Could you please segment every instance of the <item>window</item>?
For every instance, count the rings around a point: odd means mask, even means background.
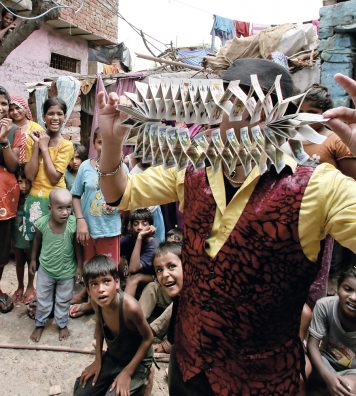
[[[63,70],[75,73],[79,73],[80,71],[80,61],[76,59],[68,57],[55,53],[51,53],[51,56],[50,67],[61,70]]]

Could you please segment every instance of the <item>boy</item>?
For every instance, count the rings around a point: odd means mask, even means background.
[[[153,335],[138,303],[134,298],[119,290],[119,281],[116,266],[112,259],[103,255],[97,255],[84,266],[84,282],[91,300],[96,308],[96,357],[94,362],[83,371],[81,377],[77,378],[74,388],[74,396],[80,396],[109,395],[113,394],[120,395],[136,395],[140,394],[149,374],[153,355],[151,347]],[[107,345],[107,350],[105,354],[102,353],[104,337]]]
[[[183,238],[183,233],[181,228],[177,227],[175,227],[168,231],[166,235],[166,242],[173,242],[177,243],[182,244]]]
[[[71,215],[72,207],[72,196],[68,190],[61,188],[56,188],[49,194],[49,214],[38,219],[35,224],[36,232],[32,250],[30,269],[31,273],[35,275],[37,258],[39,253],[39,267],[37,277],[37,301],[35,321],[36,327],[30,337],[35,343],[39,341],[53,306],[53,296],[55,291],[54,317],[59,329],[59,341],[68,338],[70,334],[67,326],[70,303],[73,293],[75,274],[79,281],[82,271],[82,264],[79,246],[75,240],[76,228],[76,217]]]
[[[11,32],[15,29],[17,25],[15,16],[10,12],[16,13],[13,9],[9,8],[8,9],[3,8],[1,14],[0,35],[0,45],[4,38]],[[8,11],[9,9],[11,12]]]
[[[126,286],[125,290],[128,295],[135,296],[138,285],[141,283],[145,284],[152,281],[154,273],[152,265],[152,258],[155,248],[159,245],[159,241],[154,237],[155,229],[153,225],[153,216],[149,209],[143,207],[132,212],[130,216],[130,224],[131,234],[121,238],[120,247],[121,255],[127,259],[129,276],[126,282]]]

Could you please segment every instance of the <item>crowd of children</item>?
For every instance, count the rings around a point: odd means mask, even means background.
[[[13,250],[18,287],[10,296],[0,290],[0,311],[5,313],[13,309],[13,302],[28,304],[35,301],[35,327],[29,339],[38,343],[52,312],[59,331],[59,341],[70,337],[69,319],[92,313],[96,319],[96,358],[75,381],[74,395],[149,395],[152,384],[154,352],[171,353],[169,377],[171,395],[303,394],[302,376],[311,383],[325,385],[330,395],[356,395],[356,269],[347,263],[333,269],[338,280],[336,295],[326,297],[326,284],[333,256],[324,250],[324,261],[310,270],[315,247],[300,248],[298,238],[287,244],[277,236],[263,248],[257,243],[254,254],[244,244],[257,233],[263,238],[271,227],[259,227],[256,214],[260,209],[258,202],[267,199],[261,192],[268,190],[273,178],[264,177],[264,187],[259,191],[241,221],[235,225],[222,213],[214,219],[216,192],[209,192],[206,177],[188,168],[184,176],[162,173],[155,176],[157,169],[130,172],[120,159],[121,137],[113,135],[113,117],[109,123],[103,116],[93,135],[95,157],[87,159],[85,147],[63,139],[61,133],[67,110],[66,102],[56,97],[48,98],[43,105],[44,129],[34,122],[26,101],[20,97],[11,98],[5,88],[0,87],[0,236],[4,247],[0,253],[0,278]],[[327,137],[325,143],[315,148],[305,143],[305,149],[317,163],[329,162],[351,177],[356,178],[356,155],[336,135],[323,125],[316,125],[315,130]],[[175,228],[167,232],[163,243],[162,213],[159,206],[178,196],[184,202],[185,231]],[[331,107],[326,88],[315,84],[303,104],[305,111],[322,113]],[[340,230],[342,219],[349,218],[349,224],[356,223],[356,218],[338,208],[330,218],[339,214],[338,226],[326,225],[331,234],[353,250],[350,237]],[[277,243],[295,250],[297,259],[293,272],[282,264],[284,257]],[[220,186],[225,186],[227,211],[235,200],[243,181],[237,187],[224,180]],[[176,186],[163,197],[159,195],[158,182],[170,179],[166,185]],[[117,99],[112,96],[106,104],[100,96],[102,112],[106,117]],[[304,330],[300,339],[293,336],[301,319]],[[303,367],[304,357],[309,358],[313,367],[312,372]],[[266,320],[265,314],[277,323],[286,320],[278,329]],[[77,295],[73,295],[75,282],[85,284]],[[275,252],[267,265],[263,258],[268,250]],[[288,306],[293,310],[288,318],[283,310]],[[276,265],[277,275],[265,268]],[[122,229],[122,217],[129,219],[126,227]],[[162,341],[152,348],[154,336]],[[110,144],[116,151],[116,157],[107,149]],[[24,281],[26,264],[28,268],[27,286]],[[305,357],[301,350],[302,340],[306,345]],[[350,201],[345,186],[341,193]],[[295,295],[290,297],[289,286],[293,286]],[[298,229],[291,223],[292,235]],[[277,365],[279,353],[284,362]],[[225,236],[229,224],[231,236]],[[251,196],[244,196],[246,206]],[[263,262],[263,273],[257,273]],[[238,244],[243,250],[235,251]],[[287,362],[294,359],[293,367]],[[154,224],[161,228],[159,234]],[[132,181],[126,186],[127,177]],[[184,197],[181,187],[185,184]]]

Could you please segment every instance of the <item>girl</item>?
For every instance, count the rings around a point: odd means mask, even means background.
[[[17,280],[18,280],[18,289],[13,293],[12,298],[14,302],[22,302],[27,305],[36,298],[36,291],[33,284],[34,276],[29,270],[28,273],[28,283],[25,294],[24,291],[24,273],[26,262],[30,266],[31,258],[31,247],[29,241],[25,240],[22,233],[23,223],[23,212],[25,200],[31,189],[31,182],[26,178],[23,167],[21,165],[16,172],[17,181],[20,191],[20,197],[18,206],[16,219],[13,225],[13,240],[15,255]]]
[[[309,330],[308,351],[313,365],[320,377],[326,385],[331,396],[338,395],[343,395],[350,396],[356,394],[356,268],[352,267],[341,274],[338,280],[338,285],[337,296],[327,297],[320,299],[316,304],[313,313],[312,321]]]
[[[82,162],[87,159],[87,152],[86,148],[82,145],[78,144],[74,144],[74,156],[72,160],[71,160],[65,173],[65,180],[67,188],[69,191],[71,190],[76,176],[78,172],[78,170]]]
[[[16,126],[12,125],[12,121],[8,117],[10,98],[8,93],[4,88],[0,86],[0,182],[0,238],[1,242],[0,257],[0,281],[2,277],[4,267],[9,261],[11,242],[11,235],[12,219],[16,217],[16,213],[19,199],[19,187],[14,173],[18,166],[19,162],[18,157],[21,146],[21,132]],[[0,290],[0,312],[7,312],[11,310],[13,306],[11,298]]]
[[[16,18],[15,18],[14,14],[16,14],[15,10],[8,8],[9,9],[3,8],[1,13],[0,34],[0,43],[3,41],[6,36],[16,28],[17,24]],[[10,10],[11,12],[7,11]]]
[[[46,100],[43,106],[44,119],[46,126],[46,131],[33,131],[27,139],[26,144],[26,161],[25,170],[26,178],[32,182],[32,188],[26,200],[24,208],[24,226],[23,233],[26,240],[31,241],[33,240],[35,230],[34,223],[37,219],[48,213],[49,193],[56,187],[65,188],[64,173],[74,153],[72,142],[64,139],[61,135],[61,129],[65,118],[67,107],[65,103],[61,98],[53,97]]]
[[[71,191],[73,196],[73,206],[75,214],[77,218],[77,239],[83,246],[83,262],[84,264],[96,255],[101,254],[109,255],[114,261],[118,265],[120,254],[119,250],[120,246],[121,222],[120,214],[117,208],[109,207],[105,202],[101,191],[99,185],[98,175],[96,169],[101,154],[102,138],[101,134],[98,128],[94,131],[93,142],[96,153],[96,157],[84,161],[80,166]],[[79,295],[76,295],[72,301],[75,304],[71,307],[70,316],[75,318],[92,311],[91,302],[77,304],[86,298],[85,288]]]

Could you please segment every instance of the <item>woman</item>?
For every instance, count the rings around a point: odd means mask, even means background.
[[[21,131],[17,127],[12,124],[12,120],[8,116],[10,98],[6,89],[0,86],[0,182],[0,238],[1,242],[0,257],[0,281],[2,277],[4,266],[8,263],[10,256],[12,222],[16,215],[19,197],[19,187],[14,173],[18,166],[19,162],[18,157],[21,147]],[[13,307],[13,303],[10,297],[0,289],[0,312],[9,312]]]

